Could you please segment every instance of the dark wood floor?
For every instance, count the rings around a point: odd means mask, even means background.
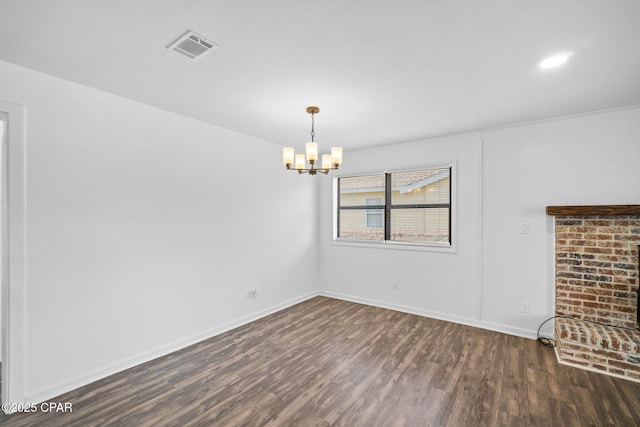
[[[73,413],[0,415],[0,425],[5,427],[42,425],[51,426],[408,426],[635,426],[640,425],[640,384],[556,364],[554,351],[530,340],[432,319],[321,297],[317,297],[280,312],[182,350],[101,380],[58,397],[51,401],[73,403]]]

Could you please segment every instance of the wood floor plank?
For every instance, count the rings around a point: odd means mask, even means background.
[[[324,297],[316,297],[277,313],[176,352],[69,392],[52,400],[73,403],[73,413],[0,415],[2,427],[43,426],[337,426],[556,426],[631,426],[640,425],[640,384],[556,364],[554,352],[534,341],[461,325]]]

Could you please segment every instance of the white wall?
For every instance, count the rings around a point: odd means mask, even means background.
[[[26,401],[43,400],[100,377],[180,347],[305,298],[317,291],[317,256],[315,220],[316,190],[313,181],[300,179],[281,168],[281,148],[276,145],[0,61],[0,98],[27,106],[27,210],[26,363]],[[255,300],[249,296],[249,289],[256,284],[261,292]]]
[[[457,196],[457,228],[454,232],[457,240],[457,253],[449,253],[343,246],[332,243],[332,184],[330,180],[323,180],[320,190],[320,250],[323,293],[343,298],[466,323],[474,323],[479,305],[479,289],[480,212],[481,147],[477,133],[459,135],[398,144],[369,149],[345,152],[344,166],[338,175],[357,174],[447,165],[457,160],[456,190]],[[392,282],[399,282],[399,291],[392,291]]]
[[[344,175],[421,167],[458,159],[458,252],[454,254],[341,246],[332,244],[332,185],[325,181],[320,188],[320,252],[322,277],[321,290],[328,295],[445,319],[528,337],[535,337],[540,322],[553,315],[554,290],[553,279],[553,218],[545,214],[546,205],[597,204],[639,204],[640,197],[640,107],[503,128],[479,133],[437,138],[345,153],[345,168],[340,172]],[[529,224],[530,234],[520,234],[520,223]],[[521,313],[522,301],[529,303],[529,313]],[[391,291],[395,280],[401,285],[398,292]]]
[[[507,325],[534,332],[542,321],[554,313],[554,217],[545,215],[546,205],[640,204],[640,107],[621,110],[597,113],[501,129],[484,133],[483,280],[483,296],[482,317],[484,321],[501,325]],[[529,302],[531,312],[527,315],[520,313],[521,300]],[[529,223],[530,234],[520,234],[520,223]]]

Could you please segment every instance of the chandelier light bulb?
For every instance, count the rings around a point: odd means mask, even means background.
[[[314,142],[308,142],[306,145],[306,156],[308,161],[316,161],[318,157],[318,144]]]
[[[328,154],[323,154],[322,159],[322,169],[327,170],[331,169],[333,163],[332,160],[332,155]]]
[[[293,147],[285,147],[283,150],[283,164],[288,168],[293,164],[294,160],[294,151]]]
[[[332,159],[332,163],[335,165],[341,165],[342,163],[342,147],[332,147],[331,152]]]

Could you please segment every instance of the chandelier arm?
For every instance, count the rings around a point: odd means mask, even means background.
[[[328,174],[329,171],[334,170],[338,170],[340,165],[334,164],[329,168],[315,168],[312,164],[312,167],[310,168],[299,169],[291,168],[291,165],[287,165],[286,169],[298,172],[299,174],[308,173],[312,174],[313,175],[318,172],[325,173],[323,174]]]

